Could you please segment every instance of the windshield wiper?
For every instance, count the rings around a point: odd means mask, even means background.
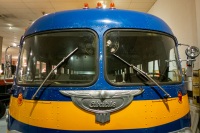
[[[165,91],[159,84],[146,73],[138,68],[134,66],[134,65],[127,62],[123,59],[117,55],[115,54],[113,54],[113,55],[122,61],[126,64],[131,67],[136,71],[142,75],[142,76],[156,84],[165,94],[165,96],[163,97],[167,98],[171,97],[170,94]]]
[[[56,67],[52,69],[42,83],[34,94],[31,99],[33,100],[33,98],[34,100],[37,94],[44,84],[49,77],[55,69],[59,66],[67,59],[72,55],[78,50],[78,47],[75,49],[61,60],[57,65]]]

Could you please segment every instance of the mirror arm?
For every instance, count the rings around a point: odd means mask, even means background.
[[[186,48],[185,53],[187,55],[187,59],[185,60],[183,60],[179,59],[180,63],[183,61],[186,61],[187,64],[186,65],[187,68],[186,73],[184,73],[186,77],[186,81],[187,79],[185,86],[186,84],[187,91],[192,91],[192,82],[193,72],[194,62],[196,61],[195,59],[199,54],[200,52],[198,47],[192,46],[185,44],[177,44],[180,45],[187,46],[187,50]]]
[[[180,62],[185,61],[196,61],[196,59],[187,59],[185,60],[179,59]]]
[[[191,46],[187,44],[180,44],[182,43],[178,44],[178,45],[182,46],[181,45],[189,47]]]
[[[13,47],[14,48],[21,46],[19,45],[15,46],[10,46],[6,48],[5,52],[5,56],[4,59],[5,57],[4,62],[4,83],[7,84],[13,84],[13,82],[8,82],[6,81],[6,77],[5,72],[7,67],[6,66],[6,62],[7,62],[6,58],[8,49]]]

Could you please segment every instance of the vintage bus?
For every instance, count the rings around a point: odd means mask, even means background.
[[[17,70],[11,90],[11,98],[7,118],[8,126],[8,133],[76,133],[83,132],[91,133],[95,132],[110,133],[134,133],[143,132],[147,133],[154,132],[191,132],[190,128],[191,124],[188,99],[186,87],[183,76],[180,59],[178,52],[178,42],[171,30],[165,22],[159,18],[152,15],[135,11],[123,10],[116,9],[113,7],[106,9],[100,7],[92,9],[86,7],[78,10],[63,11],[45,15],[37,20],[27,29],[20,42],[20,52],[18,62]],[[196,59],[192,58],[197,55],[196,47],[188,47],[187,52],[190,58],[186,61],[192,63]]]

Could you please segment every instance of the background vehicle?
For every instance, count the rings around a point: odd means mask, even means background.
[[[20,47],[20,53],[16,75],[14,81],[8,117],[8,132],[26,132],[30,133],[41,132],[124,132],[179,132],[190,131],[190,119],[188,98],[183,78],[177,49],[178,43],[171,30],[162,20],[154,16],[147,14],[138,12],[113,9],[89,9],[85,9],[59,12],[47,15],[35,21],[27,30],[21,40]],[[192,46],[190,53],[196,54]],[[195,60],[187,59],[191,64]]]
[[[4,80],[0,80],[0,119],[5,115],[6,109],[6,108],[9,104],[10,98],[10,93],[9,95],[8,91],[11,87],[13,85],[6,85],[4,82]]]
[[[6,65],[5,66],[3,63],[1,67],[4,75],[4,79],[0,79],[0,120],[5,114],[7,106],[8,107],[10,100],[10,90],[12,86],[13,85],[9,83],[13,83],[13,79],[12,75],[14,75],[16,70],[16,66],[14,65],[12,65],[12,58],[9,58],[9,61],[7,57]],[[5,67],[7,69],[4,69],[4,65]],[[13,56],[8,55],[11,57]]]

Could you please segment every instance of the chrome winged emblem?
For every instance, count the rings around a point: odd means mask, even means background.
[[[139,89],[135,90],[82,90],[78,91],[64,90],[60,90],[60,93],[66,96],[72,97],[71,98],[74,104],[83,109],[87,111],[95,113],[96,117],[96,121],[101,123],[105,123],[109,121],[110,121],[110,113],[113,112],[117,111],[124,108],[129,104],[130,104],[134,97],[134,96],[139,95],[145,90],[143,89]]]

